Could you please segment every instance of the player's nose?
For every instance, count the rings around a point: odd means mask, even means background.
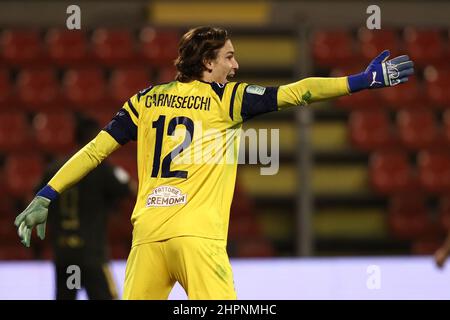
[[[239,69],[239,65],[237,61],[234,59],[234,62],[232,67],[234,68],[232,69],[238,70]]]

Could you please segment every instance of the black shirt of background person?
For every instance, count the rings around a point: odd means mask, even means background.
[[[118,199],[124,198],[130,194],[128,183],[120,182],[114,173],[114,169],[108,162],[103,162],[88,175],[81,180],[78,184],[63,192],[57,200],[52,202],[49,208],[48,225],[55,262],[67,263],[94,264],[103,263],[108,260],[107,243],[107,232],[108,216]],[[49,167],[43,180],[44,185],[57,171],[64,162],[57,162]]]

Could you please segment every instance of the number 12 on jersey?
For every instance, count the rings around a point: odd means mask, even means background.
[[[167,178],[176,177],[186,179],[188,175],[188,172],[179,170],[171,171],[170,166],[173,159],[191,144],[194,133],[194,123],[190,118],[182,116],[172,118],[168,124],[167,131],[167,135],[173,136],[176,128],[179,124],[185,126],[186,130],[186,135],[183,142],[165,156],[161,163],[161,152],[164,139],[164,131],[166,119],[166,116],[160,115],[158,119],[152,123],[152,128],[156,129],[156,135],[152,173],[152,177],[156,178],[161,168],[161,178]]]

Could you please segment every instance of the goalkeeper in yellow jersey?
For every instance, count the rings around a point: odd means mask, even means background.
[[[137,140],[137,149],[139,188],[135,207],[131,217],[133,228],[133,242],[127,262],[123,299],[166,299],[177,280],[191,299],[236,299],[231,266],[226,250],[230,206],[233,196],[236,176],[240,129],[243,122],[257,115],[349,94],[360,90],[392,86],[406,81],[413,72],[413,64],[406,55],[388,61],[389,52],[385,51],[373,60],[364,72],[347,77],[331,78],[310,78],[277,87],[265,87],[227,81],[239,70],[231,40],[224,29],[210,27],[198,27],[186,32],[179,44],[179,55],[175,63],[178,73],[174,82],[152,86],[131,97],[102,131],[90,142],[70,159],[37,194],[33,201],[15,220],[22,243],[29,247],[32,229],[36,226],[39,238],[44,239],[48,204],[86,175],[111,153],[131,140]]]

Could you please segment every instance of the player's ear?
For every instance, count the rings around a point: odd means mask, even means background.
[[[208,59],[203,59],[203,64],[205,68],[208,72],[212,72],[213,68],[213,61]]]

